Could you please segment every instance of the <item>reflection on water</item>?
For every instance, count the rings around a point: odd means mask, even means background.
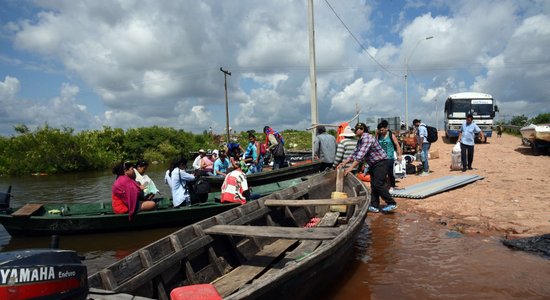
[[[347,274],[336,282],[333,290],[326,299],[510,299],[550,299],[550,261],[537,255],[511,250],[501,244],[500,239],[493,237],[465,236],[449,232],[446,228],[429,222],[420,216],[413,214],[402,215],[398,213],[391,215],[370,215],[368,220],[356,244],[356,261]]]
[[[5,192],[10,184],[12,187],[12,207],[21,206],[29,202],[45,203],[60,202],[72,203],[77,202],[85,203],[99,201],[110,201],[111,197],[111,188],[116,176],[107,170],[106,171],[88,172],[73,174],[66,174],[39,176],[33,176],[29,175],[16,177],[0,176],[0,191]],[[162,165],[150,165],[147,172],[150,178],[153,180],[163,196],[171,196],[170,191],[168,186],[164,182],[164,176],[167,167]]]

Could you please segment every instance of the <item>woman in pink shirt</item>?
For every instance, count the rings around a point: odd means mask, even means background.
[[[214,162],[212,159],[212,152],[211,150],[207,150],[207,152],[205,156],[201,159],[201,170],[208,174],[209,175],[213,175],[213,169]]]

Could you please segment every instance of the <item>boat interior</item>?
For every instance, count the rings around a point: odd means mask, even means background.
[[[321,174],[309,180],[238,207],[186,227],[135,252],[123,259],[89,277],[89,284],[91,288],[160,299],[169,299],[169,293],[174,288],[199,284],[212,284],[222,297],[227,297],[257,282],[270,279],[284,271],[285,267],[299,263],[309,256],[316,255],[317,251],[337,238],[353,218],[357,218],[358,208],[368,202],[367,192],[360,182],[351,176],[353,180],[345,180],[341,189],[348,195],[344,199],[330,199],[336,183],[335,171],[330,176]]]

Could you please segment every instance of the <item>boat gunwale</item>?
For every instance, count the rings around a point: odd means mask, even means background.
[[[274,282],[284,280],[293,273],[288,271],[297,270],[304,270],[316,262],[324,259],[332,253],[338,250],[341,246],[347,242],[348,237],[357,235],[365,218],[370,200],[370,195],[362,183],[354,176],[348,176],[345,180],[345,186],[350,187],[353,191],[355,196],[363,196],[364,200],[359,204],[353,206],[356,208],[353,213],[348,219],[349,223],[343,226],[343,230],[333,239],[325,241],[318,247],[323,251],[317,251],[312,255],[307,256],[291,266],[283,272],[278,272],[268,280],[259,279],[256,284],[249,285],[254,286],[262,284],[261,288],[264,289]],[[266,215],[273,209],[264,205],[264,201],[268,199],[273,199],[272,194],[231,209],[190,225],[186,226],[175,232],[143,247],[131,254],[126,258],[116,262],[101,270],[106,270],[116,269],[117,266],[127,259],[135,259],[136,253],[149,250],[160,244],[166,244],[174,236],[179,239],[181,234],[188,232],[192,228],[196,235],[182,244],[182,250],[174,250],[162,257],[157,257],[154,263],[159,263],[180,251],[184,251],[187,246],[201,238],[210,235],[202,233],[203,230],[215,225],[219,225],[219,219],[222,219],[224,223],[228,224],[246,216],[250,213],[263,208],[269,210],[261,215]],[[304,185],[309,186],[314,181],[313,187],[323,184],[323,180],[315,182],[317,176],[325,177],[326,172],[323,172],[295,186],[282,190],[293,189],[295,194],[299,194],[299,187]],[[148,268],[143,268],[127,278],[121,278],[117,280],[117,287],[123,284],[127,285],[129,281],[146,271]],[[248,295],[249,287],[240,290],[227,297],[231,298],[237,298]],[[95,276],[101,277],[99,271],[89,276],[89,281],[92,281]],[[146,278],[157,276],[159,274],[148,274]],[[116,292],[133,292],[115,289]],[[257,292],[261,289],[257,289],[251,292]],[[356,187],[361,185],[361,190]],[[96,288],[105,288],[101,287],[93,286]]]

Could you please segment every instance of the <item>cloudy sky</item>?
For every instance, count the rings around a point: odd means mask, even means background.
[[[65,126],[78,130],[98,129],[104,126],[127,128],[158,125],[199,132],[211,127],[220,133],[225,127],[224,77],[220,67],[230,71],[228,78],[230,126],[236,130],[260,129],[269,124],[276,129],[306,129],[310,123],[310,101],[307,0],[142,1],[110,0],[100,1],[48,0],[40,1],[0,0],[0,135],[11,135],[15,124]],[[383,116],[405,116],[405,65],[408,65],[409,119],[420,118],[427,123],[442,125],[442,103],[449,94],[466,91],[477,91],[492,94],[501,108],[500,119],[522,114],[531,116],[550,111],[550,0],[519,1],[499,0],[430,1],[368,0],[358,1],[314,0],[315,18],[319,119],[321,123],[335,123],[352,118],[358,106],[362,111],[361,120]]]

